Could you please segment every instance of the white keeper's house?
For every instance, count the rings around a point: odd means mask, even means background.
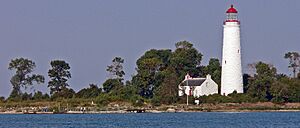
[[[178,85],[179,91],[178,90],[179,96],[187,95],[197,97],[205,95],[207,96],[213,94],[217,94],[218,92],[218,86],[216,82],[215,82],[211,79],[211,75],[207,75],[206,78],[192,78],[188,73],[185,77],[185,79]]]

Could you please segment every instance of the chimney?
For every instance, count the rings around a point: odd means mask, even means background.
[[[209,73],[206,77],[206,79],[211,79],[211,75]]]

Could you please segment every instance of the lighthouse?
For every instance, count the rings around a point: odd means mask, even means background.
[[[235,91],[238,93],[243,93],[243,80],[242,75],[241,60],[241,56],[240,35],[240,22],[238,19],[238,11],[231,4],[231,6],[226,12],[226,20],[224,21],[223,28],[223,41],[222,60],[222,64],[221,85],[221,94],[223,95],[227,95]]]

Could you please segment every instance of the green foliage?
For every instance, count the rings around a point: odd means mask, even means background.
[[[219,61],[220,60],[216,58],[212,58],[209,60],[209,64],[206,66],[204,68],[203,74],[205,75],[210,74],[212,79],[218,84],[218,91],[220,95],[221,83],[221,65]]]
[[[276,79],[276,68],[268,64],[261,62],[257,62],[259,63],[255,64],[256,73],[254,76],[254,78],[249,81],[249,88],[247,92],[250,96],[254,97],[259,99],[259,101],[269,101],[273,98],[272,97],[270,90],[271,86]]]
[[[243,94],[234,92],[232,93],[227,96],[219,95],[220,94],[215,94],[207,96],[203,96],[199,97],[199,99],[201,102],[202,103],[215,103],[213,104],[222,103],[242,103],[257,102],[257,99],[253,98],[250,96],[246,94]]]
[[[300,79],[291,79],[286,76],[281,78],[276,82],[275,86],[276,85],[279,87],[276,87],[272,88],[273,93],[271,93],[275,96],[278,96],[276,97],[277,99],[273,101],[276,102],[300,102]]]
[[[132,101],[132,105],[135,106],[139,106],[139,107],[144,105],[144,101],[145,102],[143,98],[139,96],[136,96],[131,99],[135,99],[133,100]]]
[[[108,95],[110,94],[105,93],[101,93],[96,99],[96,104],[100,106],[104,106],[108,104],[108,103],[112,101],[111,100],[112,98]]]
[[[150,49],[152,50],[148,51],[141,57],[137,60],[137,74],[132,78],[132,82],[133,84],[138,90],[139,95],[146,98],[152,98],[153,96],[153,91],[160,86],[160,85],[164,77],[161,72],[166,69],[170,62],[169,61],[171,54],[171,50],[167,49],[168,50],[160,50]]]
[[[125,75],[125,71],[124,73],[122,64],[124,63],[124,59],[123,59],[120,57],[115,57],[112,61],[112,65],[107,66],[107,69],[106,70],[112,75],[111,79],[118,79],[123,80],[123,76]]]
[[[100,93],[100,94],[96,99],[96,103],[100,106],[104,106],[111,102],[115,102],[119,101],[124,102],[131,102],[133,106],[138,106],[141,104],[139,103],[144,101],[143,98],[138,95],[137,94],[137,90],[135,86],[129,85],[125,85],[127,86],[120,86],[119,88],[115,88],[113,89],[108,93]]]
[[[288,100],[288,102],[300,102],[300,80],[294,80],[290,82],[290,86],[289,90],[290,92],[289,91],[290,96]]]
[[[5,97],[1,96],[0,99],[0,103],[6,102],[5,101]]]
[[[48,86],[50,89],[50,94],[59,93],[64,89],[67,90],[65,89],[69,86],[67,82],[69,78],[71,78],[70,68],[69,64],[62,60],[55,60],[50,62],[51,68],[48,72],[48,76],[50,77],[50,81],[48,82]]]
[[[26,92],[19,95],[18,98],[14,98],[8,99],[8,101],[12,101],[13,103],[13,101],[17,102],[24,101],[45,101],[49,99],[51,97],[46,93],[44,94],[40,91],[38,91],[34,93],[28,93]]]
[[[250,85],[245,87],[249,89],[245,92],[249,95],[254,99],[258,101],[271,101],[276,103],[291,102],[299,102],[300,100],[300,80],[298,79],[291,79],[286,76],[287,75],[281,74],[277,74],[276,72],[276,68],[268,64],[262,63],[263,62],[259,62],[255,64],[256,72],[256,73],[253,78],[249,76],[248,75],[249,84]],[[291,55],[286,55],[289,56]]]
[[[22,99],[23,101],[32,100],[32,93],[28,93],[26,92],[22,94]]]
[[[123,83],[118,80],[120,79],[110,79],[106,80],[103,84],[103,91],[107,93],[108,93],[112,90],[121,88],[123,85]]]
[[[172,76],[172,84],[177,85],[187,72],[190,72],[192,75],[197,76],[200,74],[199,70],[200,62],[202,58],[202,54],[197,51],[190,42],[182,41],[175,44],[176,49],[173,53],[170,49],[164,50],[160,50],[152,49],[148,51],[141,57],[137,61],[137,75],[134,76],[132,80],[133,85],[137,87],[139,95],[146,98],[151,98],[158,93],[156,99],[161,99],[159,95],[164,92],[168,92],[167,87],[170,81],[164,80],[169,78],[165,78],[169,75],[166,70],[170,69],[172,67],[174,71],[172,72],[174,76]],[[161,86],[167,86],[165,87],[159,87]]]
[[[139,95],[145,98],[155,98],[152,101],[153,104],[159,103],[168,104],[174,103],[178,100],[177,96],[177,86],[179,82],[183,79],[185,74],[188,73],[192,74],[192,76],[199,76],[201,72],[200,70],[200,62],[202,58],[202,54],[197,51],[190,42],[182,41],[175,44],[176,49],[173,53],[170,49],[164,50],[160,50],[152,49],[148,51],[142,56],[137,60],[137,75],[133,76],[132,81],[133,85],[137,88]],[[217,76],[217,73],[214,74]]]
[[[46,93],[44,94],[40,91],[36,91],[38,92],[35,92],[32,98],[34,100],[39,100],[37,101],[46,100],[50,98],[50,96]]]
[[[62,99],[67,98],[71,98],[75,97],[76,94],[74,90],[66,87],[62,87],[60,91],[58,92],[53,93],[51,97],[51,99],[61,100]]]
[[[300,54],[297,52],[290,52],[286,53],[284,57],[285,59],[289,59],[289,65],[288,67],[292,69],[293,75],[295,79],[296,77],[297,68],[299,71],[300,69],[299,69],[300,67]]]
[[[185,41],[181,41],[175,44],[176,48],[176,49],[173,53],[170,59],[170,65],[175,68],[177,75],[181,81],[184,76],[188,71],[192,76],[196,76],[200,73],[196,72],[200,70],[196,70],[199,65],[200,67],[200,65],[202,58],[202,54],[198,52],[199,51],[192,46],[194,45],[189,42]],[[194,72],[194,74],[191,73]]]
[[[137,95],[137,89],[133,86],[126,86],[124,87],[119,90],[119,95],[122,99],[126,101],[135,102],[136,99],[139,99],[136,97],[140,97]]]
[[[217,94],[212,94],[214,95],[204,96],[199,97],[200,102],[203,103],[224,103],[231,102],[230,98],[229,97]]]
[[[285,83],[288,82],[288,78],[286,77],[284,78],[280,78],[280,79],[275,81],[272,85],[270,89],[270,93],[271,93],[273,98],[272,99],[271,101],[274,102],[283,102],[287,101],[287,100],[289,97],[289,85]]]
[[[170,67],[171,68],[167,68],[167,70],[163,71],[163,74],[165,77],[162,83],[157,89],[155,94],[152,100],[152,104],[156,105],[161,104],[172,104],[177,102],[178,100],[178,89],[177,85],[178,85],[177,81],[177,77],[174,69]]]
[[[22,94],[23,94],[20,90],[20,88],[14,88],[13,86],[13,89],[8,98],[8,100],[18,101],[22,99]]]
[[[97,88],[99,87],[95,84],[90,84],[88,88],[81,89],[80,91],[76,93],[76,97],[79,98],[96,98],[102,91],[102,89],[101,88]]]
[[[259,101],[255,98],[253,98],[247,94],[237,93],[236,91],[232,92],[234,93],[228,94],[229,99],[230,97],[230,102],[233,103],[244,103],[255,102]]]
[[[22,94],[21,87],[28,88],[28,87],[33,85],[33,82],[36,82],[37,84],[44,83],[45,78],[44,77],[44,76],[36,74],[31,74],[36,66],[34,62],[31,60],[23,58],[17,58],[10,61],[8,69],[11,70],[15,70],[15,76],[14,74],[10,81],[13,87],[13,89],[9,97],[9,99],[20,99]]]
[[[81,89],[77,94],[73,89],[69,88],[67,81],[71,78],[70,68],[69,64],[62,60],[54,60],[50,62],[51,68],[48,72],[50,79],[48,86],[50,89],[51,99],[47,93],[43,94],[40,90],[34,93],[21,92],[23,88],[25,90],[29,87],[33,87],[34,83],[44,83],[44,76],[32,73],[36,66],[34,62],[28,59],[20,58],[11,60],[8,69],[15,72],[10,81],[13,87],[12,91],[6,102],[4,97],[0,97],[0,103],[4,104],[9,103],[8,107],[28,106],[37,101],[47,101],[35,106],[47,106],[50,102],[55,105],[51,109],[59,111],[63,110],[62,108],[83,106],[90,107],[94,107],[93,101],[100,106],[104,106],[112,102],[130,102],[134,106],[142,106],[151,101],[152,105],[170,104],[179,103],[186,104],[186,97],[178,97],[178,85],[183,79],[187,72],[193,77],[205,76],[209,73],[219,86],[221,83],[221,64],[217,58],[211,58],[207,66],[201,66],[202,55],[189,41],[180,41],[175,44],[176,49],[173,51],[169,49],[158,50],[154,49],[147,51],[136,61],[136,67],[137,74],[133,76],[131,81],[127,81],[125,86],[123,82],[125,73],[123,69],[124,58],[116,57],[112,60],[112,64],[106,67],[112,77],[104,82],[101,88],[94,84],[90,84],[89,87]],[[293,102],[300,102],[300,71],[300,55],[296,52],[289,52],[285,54],[284,58],[289,60],[289,66],[292,70],[295,78],[290,78],[283,74],[277,74],[276,68],[269,64],[259,62],[252,65],[256,71],[253,77],[247,74],[243,74],[244,88],[244,94],[239,94],[235,91],[227,96],[217,94],[206,96],[202,96],[198,98],[202,103],[241,103],[248,102],[271,101],[276,103]],[[194,103],[195,98],[191,96],[189,98],[190,104]]]
[[[247,92],[249,88],[249,79],[252,77],[248,74],[243,74],[243,87],[244,93],[248,93]]]

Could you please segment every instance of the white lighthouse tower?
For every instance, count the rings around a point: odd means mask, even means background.
[[[226,13],[227,17],[224,23],[223,28],[224,26],[223,35],[223,46],[222,61],[222,65],[221,86],[221,94],[223,95],[227,95],[235,91],[237,91],[237,93],[243,93],[243,80],[242,76],[241,59],[240,35],[240,22],[237,17],[238,11],[234,8],[232,4],[231,6],[227,11]]]

